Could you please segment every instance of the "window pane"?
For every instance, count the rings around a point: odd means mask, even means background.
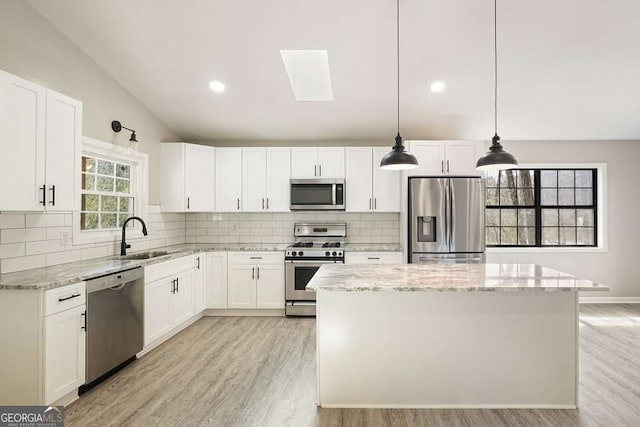
[[[82,177],[82,188],[88,190],[95,190],[95,175],[85,174],[83,172]]]
[[[98,173],[104,175],[108,175],[113,176],[114,174],[114,163],[112,162],[102,160],[98,160]]]
[[[559,189],[558,192],[558,205],[573,205],[575,204],[574,195],[574,189]]]
[[[133,213],[133,198],[120,197],[119,200],[119,211],[123,213]]]
[[[534,189],[532,188],[527,188],[523,189],[518,189],[517,192],[518,200],[518,204],[521,205],[533,206],[535,203]]]
[[[113,192],[114,190],[114,178],[113,178],[98,176],[97,183],[97,189],[98,191],[102,191]]]
[[[121,228],[124,223],[129,216],[128,214],[119,214],[118,217],[118,228]],[[127,228],[134,227],[135,223],[135,221],[132,221],[127,224]]]
[[[543,209],[542,212],[542,225],[545,226],[558,226],[559,221],[558,218],[558,210],[556,209]]]
[[[101,227],[102,229],[106,229],[117,228],[117,216],[114,212],[113,214],[109,213],[105,213],[101,214]]]
[[[558,201],[557,200],[558,194],[556,189],[542,189],[541,192],[541,204],[544,205],[557,205]]]
[[[518,209],[518,225],[528,227],[535,227],[535,209]]]
[[[487,209],[486,212],[485,218],[486,226],[499,226],[500,224],[500,211],[497,209]]]
[[[498,179],[499,171],[487,171],[485,174],[485,187],[488,188],[494,188],[498,186]]]
[[[501,244],[504,245],[517,245],[517,232],[516,234],[517,228],[515,227],[502,227],[501,230]]]
[[[535,245],[535,227],[518,227],[518,245]]]
[[[557,171],[553,170],[541,170],[540,175],[541,187],[557,187]]]
[[[81,225],[80,225],[82,230],[94,230],[98,228],[98,213],[81,213]]]
[[[116,169],[116,175],[117,177],[126,178],[130,178],[130,167],[129,165],[117,164]]]
[[[486,192],[486,205],[489,206],[498,206],[499,204],[498,191],[497,189],[487,189]]]
[[[82,171],[88,172],[95,173],[95,159],[94,159],[87,157],[82,157]]]
[[[518,205],[517,204],[517,193],[515,188],[509,188],[507,189],[501,189],[500,192],[500,204],[504,206]]]
[[[577,244],[580,245],[593,245],[594,243],[594,228],[578,228],[577,231]]]
[[[593,226],[594,224],[594,213],[592,209],[577,209],[577,218],[576,218],[578,227],[579,226]]]
[[[545,245],[557,245],[558,243],[558,228],[556,227],[543,227],[542,230],[542,244]]]
[[[575,226],[575,217],[576,213],[575,209],[560,209],[560,226]]]
[[[116,212],[117,210],[117,197],[111,196],[101,196],[101,211],[104,212]]]
[[[558,187],[574,187],[575,183],[574,178],[574,171],[572,170],[562,170],[558,171]]]
[[[517,213],[516,209],[501,209],[501,225],[504,226],[511,226],[515,227],[517,224]]]
[[[590,170],[575,170],[576,187],[592,187],[592,178],[593,172]]]
[[[131,192],[130,191],[129,186],[130,181],[127,179],[116,179],[116,192],[127,193]]]
[[[511,188],[516,187],[516,170],[504,170],[499,172],[500,176],[500,187],[505,188]]]
[[[560,230],[559,245],[576,245],[576,229],[573,227],[561,227]]]
[[[83,194],[81,197],[81,211],[90,211],[97,212],[99,209],[99,198],[97,195],[93,195]]]
[[[575,204],[578,205],[592,205],[593,203],[592,190],[590,189],[581,189],[579,188],[575,190],[575,195],[576,199]]]
[[[486,244],[489,245],[498,245],[499,243],[499,228],[497,227],[487,227],[486,230]]]
[[[519,170],[517,177],[517,186],[520,188],[534,188],[534,174],[532,170]]]

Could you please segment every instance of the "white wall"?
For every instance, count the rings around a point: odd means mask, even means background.
[[[605,235],[609,250],[604,253],[516,253],[487,253],[487,262],[531,262],[541,264],[589,279],[599,281],[609,286],[612,291],[607,295],[600,293],[583,296],[640,297],[640,264],[638,246],[640,242],[640,155],[640,141],[563,141],[511,142],[507,141],[502,143],[508,151],[514,154],[520,163],[607,163],[607,180],[606,185],[607,211]]]
[[[134,97],[25,1],[0,1],[0,69],[37,83],[82,101],[84,113],[83,122],[83,134],[100,140],[123,145],[127,144],[130,133],[126,132],[115,134],[110,127],[111,120],[119,120],[126,126],[136,130],[140,146],[139,150],[149,154],[149,204],[159,204],[159,142],[169,140],[175,141],[180,139],[142,104],[138,99]]]

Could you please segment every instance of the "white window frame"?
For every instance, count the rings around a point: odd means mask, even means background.
[[[134,152],[119,146],[88,137],[82,137],[82,156],[94,157],[132,165],[131,186],[135,185],[136,191],[134,202],[134,215],[139,216],[146,222],[148,217],[148,155],[144,153]],[[84,230],[80,229],[81,219],[81,209],[79,205],[73,213],[73,245],[79,245],[84,244],[117,242],[121,241],[121,230]],[[133,227],[127,229],[127,240],[134,240],[144,238],[140,224],[136,220]],[[75,190],[77,203],[81,203],[82,190],[79,183]],[[81,174],[80,169],[76,173]]]
[[[603,253],[608,252],[607,234],[606,230],[607,204],[607,163],[533,163],[529,164],[519,164],[517,169],[597,169],[597,238],[598,246],[594,247],[506,247],[487,247],[485,252],[489,254],[494,253]]]

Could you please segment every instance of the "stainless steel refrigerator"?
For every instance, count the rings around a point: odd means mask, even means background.
[[[448,262],[484,262],[485,243],[484,226],[483,183],[480,177],[450,177],[432,178],[410,177],[409,182],[408,230],[409,234],[409,263]]]

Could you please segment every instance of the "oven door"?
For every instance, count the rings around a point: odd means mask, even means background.
[[[307,285],[321,266],[330,262],[323,261],[299,260],[294,261],[285,261],[285,274],[286,300],[303,301],[316,301],[316,296],[315,292],[305,290]]]

